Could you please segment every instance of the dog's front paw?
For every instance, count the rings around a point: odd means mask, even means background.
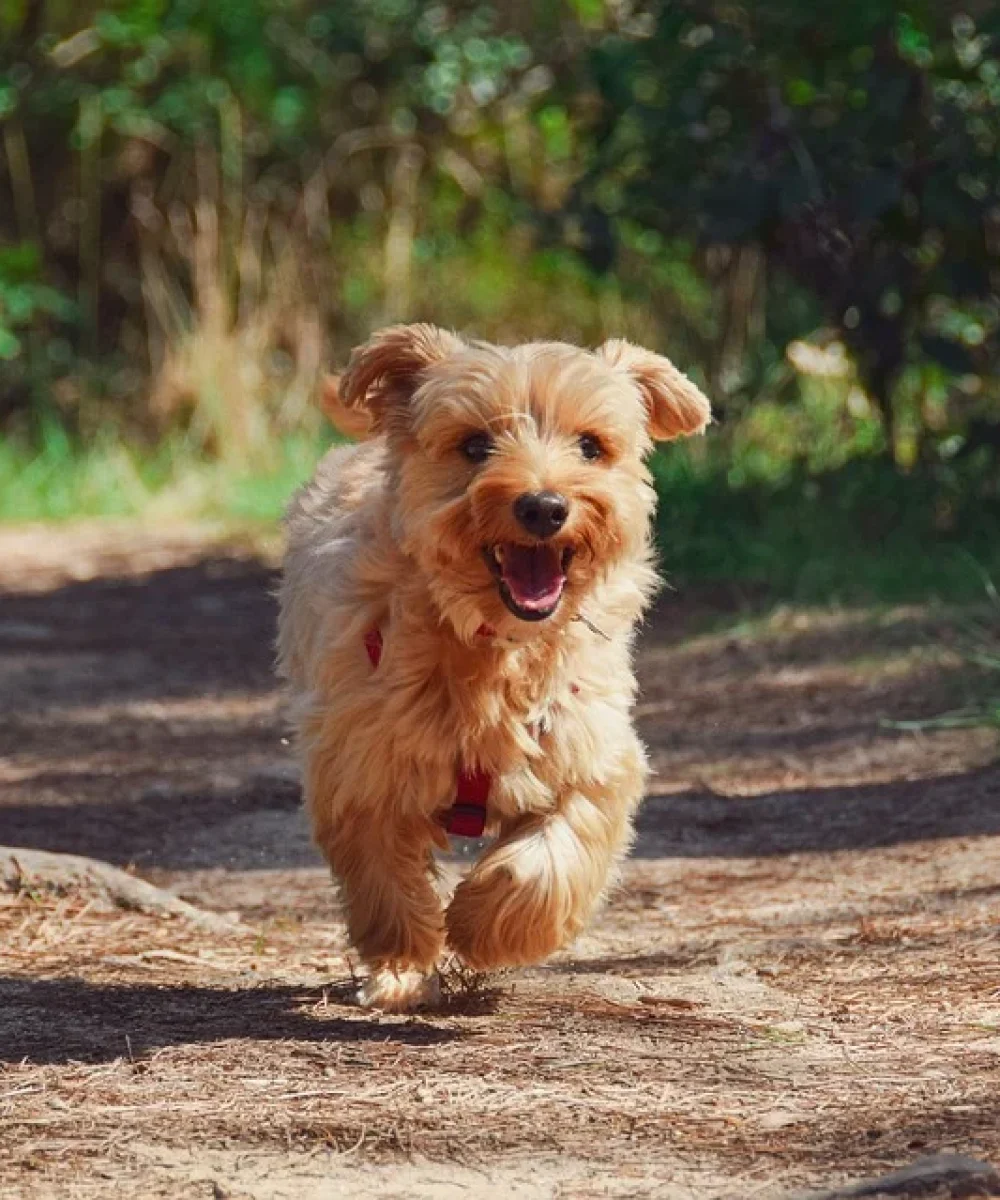
[[[517,880],[506,868],[497,868],[487,871],[474,871],[457,889],[446,914],[447,944],[469,968],[480,971],[527,965],[548,957],[573,937],[579,927],[556,897],[545,894],[533,879]]]
[[[441,998],[439,977],[436,972],[425,973],[410,969],[393,970],[389,968],[382,968],[374,971],[364,982],[358,993],[358,1003],[364,1007],[392,1013],[407,1012],[439,1005]]]

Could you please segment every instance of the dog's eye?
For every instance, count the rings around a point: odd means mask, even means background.
[[[476,433],[466,438],[460,445],[460,450],[466,459],[473,463],[479,464],[485,462],[493,452],[494,446],[494,439],[487,433]]]
[[[602,457],[604,453],[603,446],[597,437],[591,434],[582,434],[579,439],[579,446],[582,456],[589,461],[593,461]]]

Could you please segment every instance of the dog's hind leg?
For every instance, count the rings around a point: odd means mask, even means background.
[[[432,881],[433,826],[417,820],[398,822],[379,820],[377,812],[367,806],[347,807],[330,820],[319,817],[313,804],[315,837],[329,862],[340,889],[351,940],[369,971],[359,997],[362,1004],[390,1011],[405,1011],[434,1003],[439,998],[436,965],[443,949],[444,929],[442,904]]]
[[[638,767],[628,786],[617,788],[613,798],[588,797],[578,790],[564,797],[550,815],[523,818],[481,859],[457,889],[446,916],[448,945],[467,965],[479,971],[528,964],[545,958],[573,939],[591,915],[611,879],[614,866],[627,847],[632,833],[631,816],[641,795],[642,775]]]

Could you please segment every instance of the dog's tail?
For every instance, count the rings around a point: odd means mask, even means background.
[[[322,382],[320,390],[320,405],[325,415],[340,433],[355,440],[363,440],[372,434],[368,413],[357,409],[348,408],[341,400],[339,389],[339,376],[329,374]]]

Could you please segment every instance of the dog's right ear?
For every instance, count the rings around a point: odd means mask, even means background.
[[[424,372],[430,367],[445,360],[463,347],[464,343],[455,335],[429,324],[390,326],[373,335],[370,340],[353,351],[346,372],[338,379],[338,401],[345,409],[366,413],[373,432],[379,432],[385,428],[391,414],[407,403],[421,383]]]

